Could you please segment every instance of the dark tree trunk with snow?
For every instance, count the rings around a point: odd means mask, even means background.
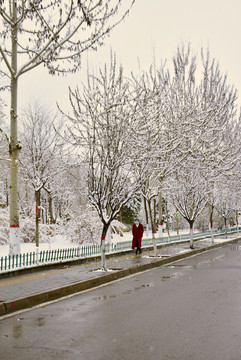
[[[53,199],[51,195],[49,193],[48,202],[49,214],[49,218],[50,224],[54,224],[55,222],[55,220],[53,214]]]
[[[214,206],[213,204],[209,204],[209,220],[211,235],[211,240],[212,244],[214,242],[213,229],[213,220]]]

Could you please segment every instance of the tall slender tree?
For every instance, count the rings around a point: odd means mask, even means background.
[[[134,1],[108,0],[103,1],[95,0],[85,0],[81,1],[73,0],[30,0],[11,0],[7,1],[1,0],[0,5],[0,58],[5,64],[4,73],[8,75],[11,82],[10,134],[10,144],[9,151],[11,160],[10,169],[10,254],[19,252],[19,215],[18,192],[18,164],[21,147],[18,137],[18,112],[17,108],[18,90],[18,79],[24,74],[40,65],[46,67],[50,74],[73,72],[77,71],[81,65],[81,56],[87,49],[95,49],[102,43],[104,38],[127,14]]]

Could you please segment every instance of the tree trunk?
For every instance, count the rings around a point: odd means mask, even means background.
[[[163,217],[162,200],[162,195],[161,191],[159,191],[158,198],[158,205],[159,215],[159,219],[158,224],[159,222],[158,231],[158,232],[160,239],[163,235]]]
[[[157,254],[157,249],[155,235],[155,227],[153,218],[152,214],[151,205],[151,200],[149,199],[148,198],[147,203],[148,203],[149,215],[151,221],[152,237],[152,241],[154,249],[154,256],[158,255]]]
[[[236,219],[237,231],[238,235],[239,233],[239,227],[238,214],[238,210],[236,210]]]
[[[209,213],[210,211],[209,220],[210,226],[211,236],[211,240],[212,244],[214,243],[213,228],[213,216],[214,206],[215,205],[211,204],[209,206]]]
[[[189,222],[190,228],[190,248],[193,249],[194,249],[193,238],[193,222]]]
[[[62,204],[61,199],[58,203],[57,211],[56,218],[57,220],[58,216],[61,220],[62,218]]]
[[[105,250],[105,242],[106,236],[109,226],[108,224],[104,223],[103,226],[101,240],[101,268],[103,271],[107,271],[106,261]]]
[[[48,200],[49,216],[50,224],[54,224],[55,220],[54,222],[53,209],[53,199],[50,193],[49,195],[48,193],[49,197],[48,195]]]
[[[38,249],[39,245],[39,230],[40,214],[40,188],[39,190],[35,190],[35,198],[36,208],[35,225],[35,232],[36,246]]]
[[[179,227],[178,216],[178,212],[176,208],[176,227],[177,235],[179,235]]]
[[[151,227],[152,232],[154,228],[153,221],[152,213],[151,204],[151,200],[149,199],[148,198],[147,203],[148,207],[149,215],[151,226]]]
[[[166,203],[166,224],[168,236],[170,237],[170,228],[169,219],[169,215],[168,211],[167,202]]]
[[[12,43],[12,53],[11,64],[13,71],[11,75],[11,99],[10,122],[10,142],[9,147],[10,161],[10,227],[9,250],[9,255],[15,255],[20,253],[20,240],[19,217],[19,210],[18,187],[18,170],[19,154],[21,147],[18,141],[17,128],[17,94],[18,80],[15,75],[17,71],[17,21],[16,23],[17,15],[17,1],[11,1],[13,18],[11,33]]]
[[[227,219],[228,218],[224,217],[225,229],[225,236],[227,240]]]
[[[148,212],[147,205],[146,201],[147,202],[145,197],[143,197],[144,201],[145,218],[146,220],[146,234],[147,238],[149,234],[149,227]]]

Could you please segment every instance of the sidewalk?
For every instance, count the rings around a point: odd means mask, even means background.
[[[108,272],[104,272],[100,270],[100,261],[85,263],[80,265],[66,266],[63,263],[63,267],[50,270],[44,269],[36,273],[27,273],[6,278],[0,280],[0,316],[23,309],[29,308],[36,305],[53,300],[107,283],[127,276],[133,274],[160,266],[196,254],[237,241],[241,239],[238,235],[234,234],[225,239],[221,237],[215,238],[215,243],[211,244],[211,239],[198,240],[195,244],[195,249],[191,250],[188,243],[175,244],[171,246],[165,246],[158,249],[158,257],[153,257],[153,251],[143,251],[141,255],[128,254],[117,257],[109,258],[107,261]]]

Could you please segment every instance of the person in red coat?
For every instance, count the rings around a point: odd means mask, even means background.
[[[138,219],[135,219],[134,223],[132,227],[133,240],[132,241],[132,248],[133,250],[136,246],[136,254],[141,253],[141,241],[143,236],[144,228],[142,224],[140,223]]]

